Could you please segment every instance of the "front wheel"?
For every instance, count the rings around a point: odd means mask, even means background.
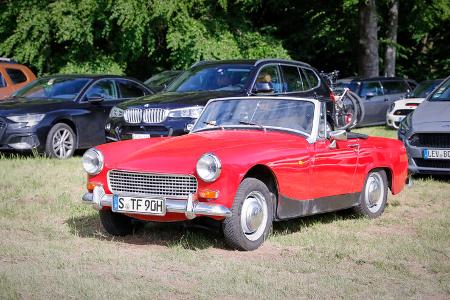
[[[369,173],[366,179],[364,187],[360,195],[360,200],[358,205],[354,209],[357,213],[365,216],[369,218],[376,218],[380,216],[383,212],[386,206],[388,189],[386,172],[383,170],[374,170]]]
[[[260,180],[253,178],[246,178],[241,183],[236,194],[231,210],[232,216],[224,220],[222,225],[226,243],[231,247],[235,249],[247,251],[257,249],[267,238],[272,227],[273,215],[273,207],[271,199],[271,193],[265,184]]]
[[[101,223],[104,228],[109,234],[117,236],[124,236],[132,233],[134,225],[131,218],[125,215],[113,212],[109,210],[100,210],[99,213]]]
[[[45,148],[45,152],[48,157],[56,158],[61,159],[65,159],[69,158],[74,154],[76,147],[76,136],[74,132],[71,127],[64,123],[58,123],[51,128],[47,136]]]

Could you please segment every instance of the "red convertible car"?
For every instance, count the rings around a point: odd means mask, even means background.
[[[102,145],[88,150],[83,157],[83,165],[88,175],[87,192],[83,197],[83,201],[92,204],[99,212],[101,223],[107,232],[114,235],[125,235],[132,232],[133,219],[157,222],[167,222],[188,220],[198,217],[207,217],[219,221],[228,245],[238,250],[252,250],[258,248],[268,236],[273,222],[288,219],[349,208],[370,218],[378,217],[384,212],[389,188],[393,194],[399,193],[405,185],[408,162],[405,149],[401,141],[341,131],[327,131],[325,103],[317,100],[284,97],[217,98],[209,102],[190,133],[180,137],[132,140]]]

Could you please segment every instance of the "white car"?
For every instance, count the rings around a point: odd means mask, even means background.
[[[386,122],[388,126],[398,129],[401,121],[410,113],[414,111],[435,88],[438,85],[442,82],[442,78],[437,80],[429,80],[421,82],[413,91],[410,96],[412,98],[401,99],[393,102],[387,112],[386,117]]]
[[[425,98],[409,98],[405,99],[398,100],[392,103],[387,113],[386,117],[387,121],[387,125],[396,129],[398,129],[399,125],[403,118],[414,110],[422,103]]]

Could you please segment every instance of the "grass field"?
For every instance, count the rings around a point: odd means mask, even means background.
[[[275,224],[273,233],[263,247],[253,252],[228,251],[218,233],[196,228],[186,228],[179,224],[150,224],[126,238],[115,238],[106,234],[100,226],[96,211],[80,202],[80,197],[84,193],[85,179],[79,156],[64,162],[42,158],[8,156],[0,158],[0,299],[48,299],[165,298],[181,299],[228,298],[422,298],[450,299],[450,183],[448,178],[434,179],[430,177],[416,178],[414,186],[398,195],[389,197],[387,211],[378,219],[372,220],[356,217],[347,211],[304,218]],[[396,132],[377,127],[357,131],[394,137]]]

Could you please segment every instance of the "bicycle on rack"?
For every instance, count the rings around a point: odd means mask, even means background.
[[[347,88],[341,88],[336,86],[336,82],[339,74],[339,71],[336,70],[329,73],[321,72],[321,76],[326,80],[330,87],[334,95],[335,99],[335,112],[333,121],[336,129],[343,129],[348,130],[355,127],[362,119],[364,115],[364,108],[359,97],[353,92]]]

